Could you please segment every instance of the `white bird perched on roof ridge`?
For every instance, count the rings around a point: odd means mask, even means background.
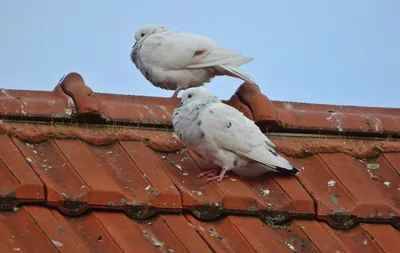
[[[210,38],[184,32],[169,30],[163,26],[153,25],[143,27],[135,33],[135,43],[131,50],[130,57],[132,61],[148,81],[157,87],[175,91],[172,97],[176,98],[180,90],[195,87],[202,86],[216,76],[225,75],[241,79],[250,83],[256,84],[251,77],[238,68],[254,59],[255,58],[244,56],[238,51],[227,49],[222,47],[215,41]]]
[[[213,180],[221,181],[225,177],[225,173],[230,170],[241,175],[253,176],[262,174],[268,172],[277,172],[280,174],[296,174],[299,170],[276,152],[275,146],[261,131],[255,123],[246,117],[239,111],[232,107],[221,102],[221,100],[205,87],[196,87],[187,89],[183,92],[180,104],[173,112],[173,124],[174,132],[186,146],[198,154],[204,159],[223,169],[219,175],[216,169],[210,170],[200,174],[200,176],[208,175],[208,181]]]

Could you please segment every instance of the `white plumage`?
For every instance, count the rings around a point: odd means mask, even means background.
[[[195,88],[189,88],[184,91],[181,102],[174,112],[173,117],[173,122],[174,132],[181,140],[184,144],[205,159],[222,169],[221,173],[217,176],[217,170],[213,170],[202,173],[201,175],[208,175],[210,180],[214,180],[221,181],[224,177],[226,171],[232,170],[236,173],[242,175],[255,176],[270,171],[285,174],[295,174],[299,170],[276,152],[274,144],[262,133],[255,123],[246,117],[240,112],[234,108],[223,103],[207,89],[204,87],[197,87]]]
[[[181,89],[201,86],[206,83],[216,76],[225,75],[241,79],[247,82],[255,84],[251,77],[238,68],[254,59],[251,57],[245,57],[238,51],[227,49],[222,47],[215,41],[209,38],[198,35],[176,31],[169,30],[162,26],[147,26],[138,30],[135,35],[136,42],[130,54],[131,60],[149,82],[155,86],[161,88],[175,91],[172,97],[176,97]]]

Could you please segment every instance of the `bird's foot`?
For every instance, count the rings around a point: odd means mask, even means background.
[[[207,182],[215,181],[217,182],[221,182],[224,178],[228,178],[230,176],[226,175],[221,178],[218,174],[217,176],[214,176],[207,179]]]
[[[209,177],[213,177],[217,175],[218,175],[218,170],[216,169],[210,169],[212,170],[208,170],[203,172],[198,175],[198,177],[202,177],[205,176]]]
[[[226,175],[225,174],[227,170],[225,168],[223,169],[222,169],[221,173],[218,175],[215,174],[215,175],[207,179],[207,182],[213,181],[220,182],[225,178],[229,177]]]
[[[177,98],[178,95],[181,89],[179,88],[177,88],[173,94],[171,98]]]

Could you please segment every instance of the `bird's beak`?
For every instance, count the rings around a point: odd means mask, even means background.
[[[178,104],[178,108],[180,108],[182,106],[183,102],[182,101]]]
[[[134,48],[136,46],[137,42],[136,41],[132,48]]]

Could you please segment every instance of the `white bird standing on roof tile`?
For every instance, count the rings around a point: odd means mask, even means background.
[[[157,87],[170,90],[176,90],[171,98],[176,98],[180,90],[195,87],[202,86],[216,76],[225,75],[241,79],[247,82],[255,84],[251,77],[238,68],[243,65],[255,59],[251,57],[244,57],[240,52],[220,47],[217,42],[209,38],[193,34],[169,30],[163,26],[147,26],[138,30],[135,34],[135,38],[136,42],[133,47],[130,56],[132,61],[148,81]]]
[[[256,124],[234,108],[221,102],[222,101],[204,87],[187,88],[182,95],[182,98],[180,103],[173,113],[173,124],[174,132],[182,141],[186,146],[198,154],[204,159],[212,163],[222,169],[219,175],[217,169],[207,171],[200,174],[200,176],[208,175],[207,181],[216,180],[219,182],[224,178],[227,171],[231,170],[240,175],[251,176],[260,175],[267,172],[275,172],[288,175],[297,173],[298,169],[277,153],[275,149],[275,145],[263,134]]]

